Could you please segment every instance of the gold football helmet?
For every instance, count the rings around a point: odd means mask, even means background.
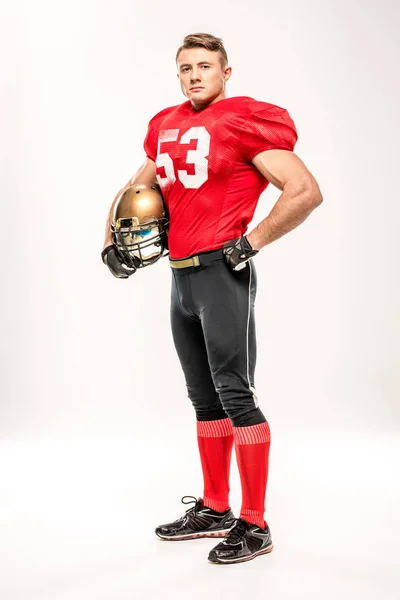
[[[113,242],[127,266],[137,268],[144,267],[152,264],[168,253],[168,247],[167,240],[169,220],[158,184],[137,184],[128,188],[121,196],[115,205],[113,221],[111,225],[111,230],[113,234]]]

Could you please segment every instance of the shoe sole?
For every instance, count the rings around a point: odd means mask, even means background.
[[[187,534],[182,536],[164,536],[158,533],[155,534],[161,539],[167,541],[182,541],[203,538],[218,538],[225,537],[231,529],[230,527],[229,529],[212,532],[200,532],[191,534]]]
[[[274,547],[272,546],[271,546],[263,550],[256,552],[249,556],[240,558],[241,559],[234,559],[228,560],[220,559],[213,561],[209,560],[208,562],[211,564],[232,564],[250,561],[251,560],[260,555],[268,554],[268,553],[272,552]]]

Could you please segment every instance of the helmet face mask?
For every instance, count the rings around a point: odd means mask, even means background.
[[[130,267],[141,268],[152,264],[167,254],[167,247],[168,219],[159,188],[156,184],[149,186],[142,184],[138,184],[127,189],[119,200],[115,208],[114,218],[111,228],[113,235],[113,242],[125,264]]]

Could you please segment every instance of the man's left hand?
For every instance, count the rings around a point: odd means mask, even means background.
[[[249,259],[258,253],[258,251],[253,249],[245,236],[242,237],[234,239],[226,243],[223,247],[223,255],[228,264],[233,271],[238,271],[244,268]]]

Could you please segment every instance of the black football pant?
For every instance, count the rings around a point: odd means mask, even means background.
[[[226,263],[221,250],[199,254],[200,266],[172,269],[171,322],[174,341],[185,377],[189,397],[194,407],[198,421],[207,421],[230,418],[235,427],[255,425],[266,421],[258,406],[254,388],[254,374],[256,359],[256,345],[254,311],[257,281],[253,262],[249,261],[243,271],[233,272]]]

